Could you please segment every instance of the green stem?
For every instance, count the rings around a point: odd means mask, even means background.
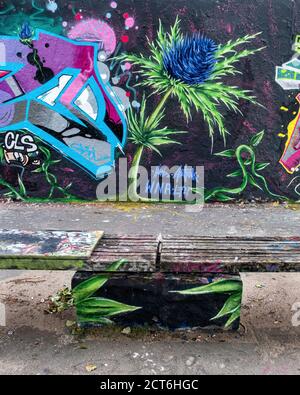
[[[258,173],[257,174],[256,167],[256,156],[254,151],[251,147],[247,146],[244,146],[251,155],[251,169],[253,177],[255,177],[262,182],[263,187],[264,191],[270,195],[271,196],[280,200],[286,201],[289,200],[285,197],[280,195],[275,194],[272,192],[271,192],[269,188],[266,180],[265,177]]]
[[[234,188],[233,189],[229,188],[216,188],[208,192],[205,197],[205,201],[209,201],[213,198],[215,198],[218,193],[226,194],[238,195],[242,193],[246,188],[248,184],[248,179],[249,179],[247,171],[246,166],[242,157],[243,150],[249,153],[250,153],[252,162],[253,164],[253,161],[255,165],[255,155],[254,151],[248,146],[246,145],[242,145],[236,149],[236,157],[237,159],[243,174],[243,179],[241,184],[240,187]]]
[[[140,200],[140,198],[138,194],[137,193],[137,180],[140,163],[144,148],[143,146],[139,146],[136,151],[134,155],[130,170],[129,185],[130,196],[135,198],[136,200]]]
[[[243,179],[240,187],[231,189],[229,188],[216,188],[212,190],[207,192],[205,199],[206,202],[214,198],[217,198],[217,194],[221,194],[238,195],[242,193],[246,188],[249,182],[249,175],[244,161],[242,157],[243,152],[250,154],[251,164],[251,169],[252,177],[258,179],[262,184],[262,189],[258,183],[257,187],[263,190],[271,196],[281,200],[289,200],[283,196],[278,195],[271,192],[266,181],[265,177],[257,173],[256,168],[256,156],[254,151],[252,147],[246,145],[242,145],[236,149],[236,157],[237,159],[243,174]]]
[[[146,126],[152,125],[153,121],[154,122],[164,109],[164,107],[172,92],[171,90],[170,90],[166,92],[166,93],[148,120]]]
[[[55,162],[51,161],[51,154],[49,150],[45,147],[39,147],[39,149],[43,154],[45,158],[44,163],[41,168],[47,182],[51,188],[49,194],[48,199],[52,199],[53,193],[57,190],[62,193],[63,197],[67,199],[76,198],[76,197],[67,192],[64,188],[61,187],[58,183],[57,177],[49,171],[50,166]]]
[[[32,13],[32,18],[34,18],[39,15],[43,13],[44,13],[44,9],[39,7],[35,4],[35,0],[32,0],[32,6],[36,11],[33,15]]]
[[[143,146],[139,146],[136,151],[131,165],[130,173],[128,190],[130,191],[130,196],[134,198],[139,201],[144,200],[137,194],[137,179],[139,167],[144,148]],[[151,126],[164,109],[166,103],[172,92],[173,91],[169,90],[165,94],[148,120],[145,127]]]
[[[16,198],[22,201],[25,201],[25,198],[14,188],[8,183],[5,181],[1,179],[0,181],[0,185],[1,185],[9,189],[15,196],[15,198]]]
[[[16,8],[12,5],[8,5],[10,6],[7,6],[7,8],[0,12],[0,15],[4,15],[8,13],[10,11],[14,11],[15,9]]]
[[[264,176],[261,175],[256,172],[255,168],[254,166],[254,171],[252,168],[252,171],[253,175],[259,179],[262,182],[263,186],[263,187],[268,194],[273,197],[283,201],[288,201],[290,200],[286,197],[281,195],[273,194],[275,193],[271,192],[269,188],[266,180]]]

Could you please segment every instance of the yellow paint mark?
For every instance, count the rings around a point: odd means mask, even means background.
[[[286,136],[287,135],[283,133],[279,133],[278,136],[281,138],[285,138]]]
[[[279,109],[282,111],[288,112],[290,110],[286,107],[283,106]]]
[[[297,115],[297,112],[295,111],[294,110],[293,115]]]

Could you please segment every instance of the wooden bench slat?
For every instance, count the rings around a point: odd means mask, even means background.
[[[164,261],[170,261],[174,260],[179,261],[188,261],[193,260],[201,262],[202,261],[213,261],[213,262],[222,260],[224,261],[233,262],[240,261],[244,262],[261,261],[267,262],[268,261],[281,261],[300,262],[300,257],[292,255],[286,255],[256,254],[249,255],[227,254],[228,255],[222,254],[193,254],[180,253],[175,251],[174,253],[164,254],[163,252],[162,259]]]
[[[273,242],[284,242],[289,241],[294,242],[292,241],[300,242],[300,236],[286,237],[265,237],[261,236],[261,237],[257,236],[255,237],[251,236],[247,237],[243,236],[239,237],[240,236],[226,236],[222,237],[218,236],[214,237],[210,236],[194,236],[196,235],[188,236],[177,236],[163,235],[163,239],[168,242],[174,240],[177,242],[184,241],[193,241],[195,240],[212,242],[225,241],[233,241],[233,242],[237,241],[262,242],[264,243],[268,241]]]
[[[269,246],[267,247],[263,246],[262,248],[250,248],[245,247],[237,248],[217,248],[213,249],[209,248],[180,248],[177,246],[172,248],[164,248],[164,253],[166,254],[181,253],[194,255],[205,254],[209,255],[214,254],[224,255],[228,255],[232,256],[233,254],[260,255],[293,255],[298,256],[300,253],[300,248],[287,248],[287,247],[280,249],[273,249]]]
[[[211,271],[236,273],[246,271],[300,271],[300,237],[286,238],[264,238],[260,237],[256,238],[220,237],[216,238],[206,237],[183,237],[165,236],[163,240],[161,256],[161,272],[178,272],[187,273],[193,271]]]
[[[30,246],[37,251],[35,256],[29,255],[31,250],[26,250],[21,256],[19,249],[15,255],[10,256],[6,251],[0,258],[0,269],[10,268],[59,270],[72,269],[94,272],[105,272],[112,262],[121,259],[129,261],[119,269],[119,273],[153,273],[157,272],[168,273],[225,273],[233,274],[245,271],[255,272],[260,271],[266,272],[279,271],[300,271],[300,237],[281,238],[261,237],[252,238],[242,237],[219,237],[215,238],[209,237],[190,236],[126,235],[105,235],[94,245],[89,245],[84,251],[91,252],[84,254],[74,250],[73,257],[66,254],[49,254],[45,253],[41,254],[36,245]],[[31,232],[28,240],[38,240],[42,237],[44,248],[46,236],[55,235],[55,232]],[[12,234],[19,236],[23,232],[13,231],[2,231],[3,239],[2,251]],[[92,232],[74,232],[75,235],[82,234]],[[0,251],[1,249],[1,230],[0,232]],[[69,233],[60,231],[60,235]],[[58,251],[59,243],[56,239]],[[67,247],[61,251],[68,251]]]
[[[119,269],[119,272],[147,272],[152,273],[156,271],[159,242],[157,236],[107,236],[105,235],[98,244],[89,260],[88,261],[86,266],[93,271],[105,271],[109,264],[121,258],[129,261]]]

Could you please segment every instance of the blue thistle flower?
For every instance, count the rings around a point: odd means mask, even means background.
[[[183,82],[189,85],[196,85],[203,84],[210,76],[213,71],[217,61],[216,56],[216,52],[218,48],[217,44],[212,40],[200,34],[196,34],[191,37],[187,36],[178,41],[173,41],[171,47],[164,51],[163,60],[164,67],[170,77]]]
[[[210,136],[213,138],[216,129],[225,140],[229,133],[224,124],[224,118],[220,109],[222,105],[235,112],[239,112],[239,99],[246,100],[257,105],[256,98],[247,91],[235,86],[225,84],[224,79],[238,74],[237,63],[244,58],[257,53],[264,48],[237,51],[239,46],[250,43],[260,34],[247,35],[234,41],[230,40],[226,45],[218,45],[212,40],[201,34],[196,34],[189,36],[183,36],[180,27],[180,19],[177,17],[174,24],[167,33],[160,21],[156,40],[148,42],[151,54],[148,58],[143,55],[129,54],[122,55],[118,58],[140,67],[139,73],[142,77],[139,83],[140,86],[153,89],[155,93],[162,95],[162,99],[147,122],[152,123],[164,109],[170,96],[177,98],[182,111],[189,121],[192,117],[192,109],[202,112],[204,119],[208,126]]]
[[[23,23],[22,27],[19,33],[19,36],[21,40],[27,40],[31,39],[33,35],[33,31],[30,26],[28,22],[24,22],[26,23]]]

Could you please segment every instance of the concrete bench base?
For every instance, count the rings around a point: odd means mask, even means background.
[[[216,320],[212,320],[221,310],[228,299],[229,294],[183,295],[172,292],[184,290],[193,288],[223,279],[232,279],[239,280],[239,276],[229,276],[214,274],[165,274],[161,273],[149,274],[131,274],[122,273],[118,274],[113,274],[110,279],[103,288],[96,293],[95,296],[114,300],[128,305],[140,307],[142,309],[136,311],[113,317],[113,321],[119,325],[132,327],[139,326],[156,326],[172,330],[177,329],[202,328],[223,328],[228,320],[229,316]],[[97,273],[77,272],[73,278],[72,285],[74,287]],[[230,328],[236,331],[239,327],[239,317]]]

